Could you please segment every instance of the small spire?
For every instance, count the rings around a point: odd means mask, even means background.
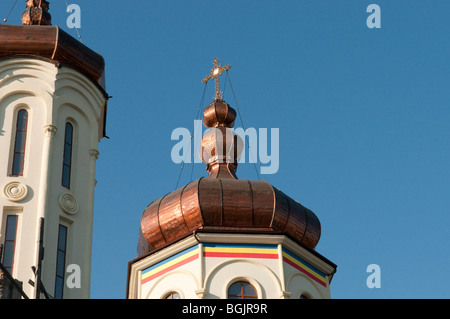
[[[45,0],[26,0],[26,11],[22,15],[22,25],[51,25],[51,16],[48,12],[49,8],[49,2]]]
[[[223,100],[215,100],[204,109],[203,118],[203,124],[210,129],[206,131],[202,137],[201,146],[199,152],[200,157],[207,165],[206,169],[209,173],[211,178],[232,178],[237,179],[236,172],[240,156],[242,152],[243,142],[239,135],[235,134],[232,129],[236,116],[236,111]]]
[[[222,100],[222,92],[220,92],[219,83],[219,76],[221,76],[223,72],[223,71],[227,71],[232,67],[228,64],[223,67],[222,68],[222,64],[218,64],[219,60],[216,56],[213,62],[214,67],[210,70],[210,74],[203,78],[202,83],[206,83],[207,82],[211,79],[215,79],[215,91],[216,89],[215,96],[215,100]]]

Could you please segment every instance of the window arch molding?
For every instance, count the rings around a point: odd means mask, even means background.
[[[184,299],[184,295],[181,290],[180,290],[176,288],[171,288],[173,289],[169,289],[161,295],[161,299]],[[177,296],[178,294],[179,298],[174,298],[176,294]]]
[[[229,297],[229,293],[230,287],[239,282],[244,282],[248,283],[255,289],[256,293],[256,299],[262,299],[264,298],[262,289],[260,285],[255,279],[248,277],[242,276],[238,276],[240,277],[236,277],[229,281],[227,285],[226,286],[224,295],[226,299],[227,298]]]

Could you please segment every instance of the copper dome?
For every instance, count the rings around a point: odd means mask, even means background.
[[[139,236],[138,255],[141,256],[151,251],[182,238],[196,230],[207,230],[225,232],[273,233],[284,234],[305,247],[313,249],[319,241],[321,229],[319,220],[313,212],[268,183],[264,181],[239,180],[232,178],[211,178],[198,179],[151,203],[144,211],[142,215]]]

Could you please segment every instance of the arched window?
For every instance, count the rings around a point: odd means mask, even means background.
[[[66,188],[70,189],[71,172],[72,162],[72,154],[73,132],[73,127],[71,123],[67,122],[66,125],[65,129],[64,150],[63,160],[62,181],[62,186],[66,187]]]
[[[303,293],[303,294],[300,295],[299,299],[311,299],[309,295]]]
[[[239,281],[234,283],[229,287],[228,292],[228,299],[256,299],[258,298],[257,293],[255,287],[248,282],[244,281]]]
[[[16,132],[13,157],[12,174],[14,176],[22,176],[23,174],[25,153],[26,138],[27,132],[28,113],[25,109],[21,109],[18,113],[17,117],[16,126]]]
[[[164,298],[165,299],[181,299],[181,297],[179,293],[174,291],[171,291],[171,292],[167,294]]]

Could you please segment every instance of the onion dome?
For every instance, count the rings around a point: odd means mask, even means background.
[[[234,122],[236,118],[236,111],[225,102],[222,100],[215,100],[204,109],[203,123],[207,128],[217,127],[221,126],[230,128],[234,126]]]
[[[263,233],[283,234],[300,244],[313,250],[319,241],[321,229],[319,220],[313,212],[265,181],[255,181],[224,178],[210,178],[201,178],[186,185],[167,195],[152,202],[143,212],[139,237],[138,254],[140,256],[178,240],[197,230],[217,232]]]
[[[242,147],[242,140],[232,130],[236,115],[235,110],[222,100],[220,92],[216,92],[215,100],[203,110],[203,123],[208,129],[203,136],[200,151],[201,158],[207,165],[208,177],[198,179],[150,203],[145,209],[142,215],[139,233],[138,257],[175,242],[197,231],[241,233],[253,233],[284,234],[296,242],[309,249],[314,249],[320,239],[321,229],[320,221],[313,212],[265,181],[239,180],[236,175],[237,163]]]

